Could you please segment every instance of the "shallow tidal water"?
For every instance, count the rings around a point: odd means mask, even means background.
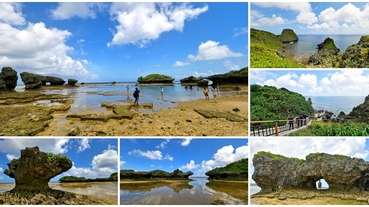
[[[235,181],[233,182],[225,181],[227,182],[217,181],[209,181],[205,178],[195,178],[191,181],[181,181],[165,182],[157,181],[130,183],[120,183],[120,205],[127,205],[133,204],[144,205],[209,205],[217,201],[221,201],[225,204],[238,205],[247,205],[248,201],[248,184]]]

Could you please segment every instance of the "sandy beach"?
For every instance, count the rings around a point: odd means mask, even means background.
[[[77,127],[79,132],[74,135],[83,136],[248,136],[248,98],[247,94],[241,94],[239,95],[233,95],[225,97],[219,97],[216,104],[213,99],[207,100],[204,99],[180,102],[177,107],[163,109],[157,112],[145,112],[145,109],[137,109],[136,114],[132,120],[125,119],[119,120],[115,119],[111,119],[107,121],[96,121],[86,120],[82,121],[78,119],[65,119],[65,114],[58,112],[53,115],[53,119],[45,130],[36,135],[43,136],[66,135]],[[216,113],[214,118],[207,118],[194,110],[206,110],[210,112],[225,112],[219,116],[235,115],[242,120],[229,120],[226,118],[218,118]]]

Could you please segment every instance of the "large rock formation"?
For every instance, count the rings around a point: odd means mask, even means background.
[[[72,162],[68,158],[64,156],[60,156],[49,153],[41,152],[37,146],[32,148],[26,148],[21,151],[21,157],[18,159],[14,159],[9,163],[7,164],[9,169],[5,169],[4,173],[10,177],[15,179],[15,187],[11,192],[26,191],[46,191],[52,189],[47,185],[50,179],[68,170],[72,167]]]
[[[17,72],[10,67],[3,67],[1,72],[0,75],[0,91],[7,90],[14,90],[15,86],[16,88],[18,78],[17,73]]]
[[[68,85],[71,86],[75,86],[75,85],[78,81],[79,80],[73,79],[68,79]]]
[[[209,171],[204,174],[210,177],[209,178],[209,179],[214,180],[248,180],[248,159],[241,159],[241,160],[229,164],[224,167],[219,167]]]
[[[188,177],[194,174],[191,171],[187,172],[183,172],[178,169],[176,170],[175,170],[171,173],[166,172],[161,170],[156,170],[148,172],[142,171],[126,170],[121,170],[120,173],[120,179],[135,179],[139,180],[146,179],[153,179],[157,178],[162,179],[189,179]]]
[[[218,74],[207,77],[207,79],[211,80],[213,83],[213,85],[222,84],[247,84],[248,82],[248,67],[245,67],[237,71],[231,71],[227,73],[223,74]]]
[[[173,83],[174,79],[172,77],[160,74],[151,74],[144,77],[142,77],[142,76],[138,78],[137,82],[146,84],[155,83]]]
[[[196,83],[201,80],[202,80],[202,77],[198,77],[191,76],[181,79],[180,80],[181,83]]]
[[[283,29],[282,33],[278,37],[283,43],[287,43],[296,42],[298,41],[298,37],[295,32],[291,29]]]
[[[350,113],[346,115],[344,112],[340,112],[340,114],[338,115],[336,120],[340,122],[345,122],[349,121],[356,122],[360,122],[369,123],[369,95],[365,97],[364,103],[361,104],[353,108],[351,112]]]
[[[39,88],[43,85],[45,85],[48,83],[50,83],[50,85],[63,85],[65,82],[66,81],[62,79],[57,77],[49,76],[44,76],[27,72],[24,72],[20,73],[21,78],[24,84],[26,89],[32,89]]]
[[[357,44],[354,44],[348,47],[342,56],[340,64],[341,69],[342,68],[367,68],[369,65],[369,35],[367,36],[362,36]]]
[[[318,52],[315,54],[309,57],[308,62],[309,64],[318,65],[324,65],[322,66],[328,65],[332,65],[333,58],[339,53],[340,49],[335,46],[334,41],[334,40],[328,37],[321,43],[317,45],[318,47]]]
[[[323,179],[328,183],[330,191],[339,192],[346,192],[352,190],[369,190],[369,163],[364,161],[363,159],[353,158],[342,155],[332,155],[324,153],[312,153],[306,156],[306,160],[295,158],[288,158],[281,155],[272,154],[268,152],[260,151],[253,158],[254,171],[252,178],[261,189],[261,193],[268,193],[277,191],[279,189],[296,189],[311,190],[316,189],[316,183],[319,179]]]

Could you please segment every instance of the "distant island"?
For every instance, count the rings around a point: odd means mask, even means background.
[[[276,35],[270,32],[251,28],[250,33],[250,64],[252,68],[303,68],[307,67],[312,68],[312,67],[325,68],[365,68],[369,67],[369,63],[368,59],[369,53],[369,35],[361,36],[359,42],[348,47],[345,51],[341,52],[336,46],[333,39],[327,36],[327,38],[321,43],[317,45],[317,52],[309,57],[304,57],[302,60],[298,61],[294,59],[294,55],[287,49],[286,44],[293,44],[298,41],[298,37],[292,29],[284,29],[280,35]]]
[[[208,176],[210,180],[248,180],[248,158],[245,159],[242,159],[238,161],[230,163],[223,167],[219,167],[209,171],[204,174]]]
[[[59,179],[59,182],[63,183],[72,182],[106,182],[117,181],[118,179],[117,174],[119,173],[114,173],[109,176],[111,177],[105,178],[89,178],[73,176],[65,176]]]
[[[140,76],[137,81],[138,82],[141,84],[158,83],[173,83],[174,79],[174,78],[171,77],[166,75],[158,74],[151,74],[144,77]]]
[[[124,170],[120,170],[120,179],[133,179],[138,180],[157,179],[189,179],[188,177],[194,174],[190,171],[186,172],[182,172],[181,170],[177,169],[170,173],[162,170],[155,170],[147,172],[145,171]]]

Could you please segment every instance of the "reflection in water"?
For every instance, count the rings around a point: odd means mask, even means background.
[[[216,187],[212,186],[208,188],[208,180],[205,178],[197,178],[189,182],[181,180],[161,181],[133,181],[128,183],[123,181],[120,186],[121,189],[120,194],[120,204],[123,205],[135,204],[148,205],[158,205],[162,204],[171,205],[209,205],[218,200],[224,201],[227,204],[231,204],[235,205],[240,204],[242,205],[247,204],[247,183],[243,185],[229,185],[233,182],[220,182],[216,184]]]
[[[115,182],[97,183],[99,182],[90,182],[86,183],[64,183],[50,184],[50,188],[54,189],[71,192],[77,194],[92,195],[99,197],[103,197],[116,198],[117,196],[117,183]]]

